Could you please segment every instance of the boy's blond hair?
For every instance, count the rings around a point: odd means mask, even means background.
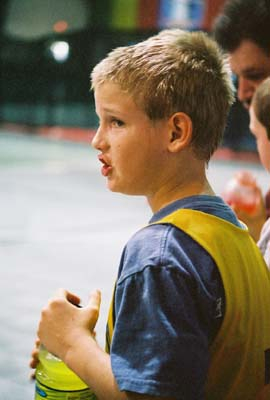
[[[253,96],[252,101],[252,105],[256,116],[259,121],[265,128],[267,132],[267,136],[270,141],[270,78],[267,78],[258,86]]]
[[[116,48],[94,68],[91,75],[92,87],[94,89],[105,82],[109,81],[118,84],[122,90],[129,93],[138,107],[142,109],[152,121],[167,118],[176,112],[184,112],[191,118],[193,125],[192,147],[197,157],[208,161],[220,142],[224,131],[228,112],[234,98],[232,84],[228,65],[216,43],[204,32],[190,32],[177,29],[162,31],[157,35],[137,44],[129,46]]]

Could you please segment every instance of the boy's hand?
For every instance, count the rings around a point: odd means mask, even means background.
[[[93,332],[99,315],[101,296],[100,292],[96,291],[91,294],[89,302],[87,306],[79,309],[76,305],[79,305],[80,301],[79,297],[63,289],[59,289],[55,297],[51,299],[46,307],[42,310],[40,323],[38,329],[38,337],[40,341],[47,349],[50,352],[57,356],[65,362],[65,357],[70,348],[80,342],[82,335],[94,336]],[[35,349],[32,354],[32,358],[31,365],[36,366],[35,359]]]
[[[36,369],[34,368],[36,368],[39,361],[38,358],[38,354],[39,350],[40,340],[37,338],[35,342],[35,345],[31,353],[31,358],[29,364],[30,368]],[[32,379],[36,378],[35,377],[35,372],[33,372],[30,377]]]

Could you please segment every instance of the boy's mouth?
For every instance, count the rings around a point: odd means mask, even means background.
[[[112,169],[112,166],[109,164],[108,164],[103,155],[99,155],[98,158],[99,160],[103,165],[101,169],[101,172],[104,177],[107,177]]]

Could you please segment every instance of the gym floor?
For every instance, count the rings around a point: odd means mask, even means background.
[[[96,153],[86,141],[59,140],[48,135],[38,135],[0,129],[0,270],[1,300],[0,318],[1,322],[0,339],[0,400],[30,400],[34,398],[34,384],[29,381],[30,371],[28,364],[41,308],[60,286],[77,293],[82,298],[82,304],[87,302],[90,291],[98,287],[102,293],[102,302],[100,319],[97,326],[97,339],[103,347],[106,319],[113,285],[122,248],[131,234],[147,222],[151,213],[144,198],[126,196],[110,193],[106,188],[104,179],[101,175]],[[210,164],[208,170],[209,179],[218,195],[226,182],[236,170],[247,169],[253,172],[262,188],[267,189],[269,185],[269,177],[257,161],[257,157],[231,157],[231,153],[221,150]]]

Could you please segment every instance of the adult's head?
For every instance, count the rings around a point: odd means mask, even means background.
[[[257,87],[266,77],[270,76],[270,0],[227,0],[221,13],[214,22],[213,29],[214,36],[217,41],[224,51],[229,53],[229,58],[232,70],[238,79],[238,97],[245,107],[249,107],[253,94]]]
[[[174,113],[181,112],[187,114],[192,121],[192,139],[191,143],[198,158],[208,161],[220,142],[226,122],[228,112],[233,100],[233,95],[229,69],[217,44],[206,34],[202,32],[189,32],[177,29],[163,31],[157,35],[137,44],[125,47],[121,47],[114,50],[94,68],[91,76],[92,80],[92,86],[94,90],[105,82],[115,82],[122,90],[131,95],[137,106],[141,108],[152,121],[170,118]]]
[[[250,131],[255,135],[258,150],[261,161],[264,167],[270,172],[270,78],[265,79],[258,87],[255,92],[251,103],[250,112]]]

